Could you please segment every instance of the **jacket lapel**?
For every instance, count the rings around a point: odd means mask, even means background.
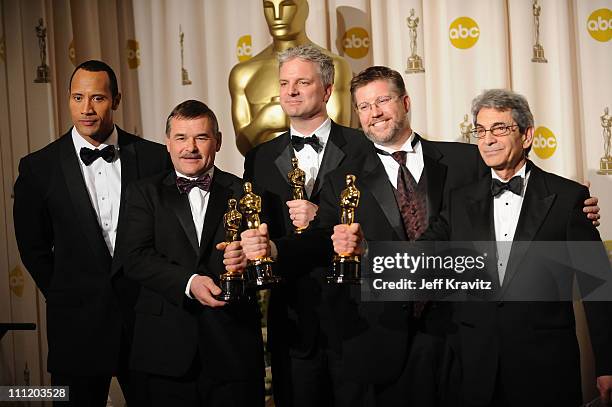
[[[211,187],[208,205],[206,211],[200,246],[200,254],[204,254],[203,251],[211,248],[210,242],[215,235],[219,225],[219,222],[223,219],[223,215],[228,205],[227,201],[231,196],[231,191],[225,177],[225,173],[224,173],[215,167],[213,179]]]
[[[290,133],[286,132],[280,136],[284,139],[279,143],[279,147],[277,151],[277,157],[274,161],[276,167],[281,174],[281,178],[286,182],[287,186],[287,191],[290,191],[290,187],[288,179],[288,174],[292,168],[291,164],[291,160],[294,156],[293,148],[290,142]]]
[[[342,133],[342,128],[334,122],[332,120],[330,134],[324,154],[311,195],[311,199],[319,194],[324,182],[326,175],[331,171],[337,168],[344,158],[345,156],[343,149],[347,141]]]
[[[527,242],[512,246],[502,288],[502,295],[503,295],[517,271],[520,263],[537,233],[549,213],[550,209],[556,198],[556,194],[550,192],[545,182],[543,171],[531,163],[532,167],[530,173],[524,200],[522,206],[514,237],[512,242]]]
[[[490,178],[484,177],[476,185],[473,195],[473,199],[469,200],[466,209],[470,223],[472,227],[474,239],[476,241],[495,241],[493,210],[493,200],[490,191]]]
[[[118,142],[120,150],[119,150],[121,165],[121,207],[123,207],[125,196],[125,189],[129,183],[138,179],[138,166],[137,155],[134,142],[130,143],[127,134],[117,126],[118,136]]]
[[[427,192],[428,214],[433,214],[438,213],[442,203],[445,182],[447,171],[447,166],[440,163],[442,156],[441,152],[435,148],[433,144],[424,140],[417,134],[414,135],[420,139],[423,153],[424,165],[425,172],[427,183]]]
[[[173,170],[164,180],[163,183],[162,196],[167,206],[171,208],[177,217],[184,231],[194,250],[197,256],[199,252],[198,240],[195,227],[187,194],[181,194],[176,185],[176,174]]]
[[[377,202],[396,235],[398,240],[407,240],[402,220],[393,191],[393,188],[388,179],[387,174],[382,163],[374,150],[374,146],[372,144],[370,154],[367,154],[364,163],[364,174],[361,180],[357,177],[357,183],[365,186],[364,190],[371,193],[373,199]]]
[[[97,259],[97,263],[101,266],[104,271],[108,272],[110,269],[112,258],[103,237],[102,232],[97,220],[97,216],[93,207],[80,167],[79,159],[76,154],[72,140],[71,131],[63,136],[60,151],[60,161],[66,184],[75,212],[76,217],[88,243]]]

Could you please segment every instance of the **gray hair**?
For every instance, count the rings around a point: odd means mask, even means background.
[[[290,48],[278,54],[279,70],[284,63],[297,58],[314,63],[317,67],[324,87],[327,87],[333,85],[335,72],[334,65],[332,58],[324,53],[316,46],[312,44],[307,44]]]
[[[504,89],[491,89],[485,91],[480,95],[473,99],[471,108],[474,124],[475,126],[477,115],[482,108],[491,108],[502,111],[505,110],[511,110],[512,117],[519,127],[520,133],[524,134],[527,129],[534,126],[534,120],[528,103],[525,97],[512,91]]]

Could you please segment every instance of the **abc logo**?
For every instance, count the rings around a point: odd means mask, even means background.
[[[127,59],[128,65],[130,69],[137,69],[140,64],[140,52],[139,45],[138,41],[131,39],[127,39]]]
[[[237,59],[242,62],[249,60],[252,56],[252,42],[251,35],[244,35],[238,39],[236,50]]]
[[[594,11],[589,17],[587,21],[587,29],[590,35],[596,40],[601,42],[605,42],[609,41],[612,37],[612,10],[607,8],[603,8]]]
[[[452,45],[460,49],[467,49],[472,47],[479,40],[480,32],[478,25],[474,20],[468,17],[459,17],[452,22],[449,28],[449,38]]]
[[[342,39],[342,45],[345,53],[350,57],[354,59],[359,59],[364,57],[368,54],[370,46],[370,40],[368,32],[364,29],[360,27],[353,27],[346,31]]]
[[[557,147],[557,143],[556,138],[551,130],[543,126],[539,126],[534,133],[534,138],[532,146],[533,150],[539,158],[543,159],[547,159],[551,157],[554,153]]]

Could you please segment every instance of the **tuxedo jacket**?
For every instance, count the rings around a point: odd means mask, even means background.
[[[125,219],[125,190],[129,182],[167,170],[170,163],[165,147],[125,132],[117,127],[121,166],[121,198],[114,258],[109,252],[88,193],[70,131],[44,148],[23,158],[19,165],[19,174],[14,187],[14,221],[16,238],[22,261],[46,299],[47,307],[48,370],[52,373],[79,375],[111,375],[117,371],[122,323],[131,324],[131,309],[138,289],[136,285],[124,278],[122,270],[125,258],[119,247],[126,236]]]
[[[453,320],[457,331],[450,338],[458,367],[461,396],[472,405],[490,403],[499,380],[510,405],[578,405],[582,403],[581,391],[579,350],[575,330],[573,302],[508,302],[513,291],[526,289],[525,281],[538,281],[533,272],[539,272],[545,277],[544,270],[534,270],[533,260],[542,257],[530,255],[530,245],[513,245],[497,301],[467,301],[454,304]],[[574,182],[544,171],[531,164],[531,170],[514,237],[514,242],[555,241],[600,241],[599,233],[582,211],[584,201],[589,196],[587,188]],[[438,232],[438,237],[427,232],[431,238],[461,241],[495,241],[493,198],[490,191],[491,175],[477,182],[457,190],[451,194],[446,223],[447,236]],[[612,318],[608,303],[584,302],[597,368],[597,375],[612,374]],[[598,264],[608,264],[602,244],[599,254],[603,262]],[[569,287],[573,277],[569,274]]]
[[[190,299],[185,293],[188,281],[193,274],[207,275],[219,285],[219,275],[224,273],[223,252],[215,249],[215,245],[225,239],[223,219],[230,198],[238,199],[243,195],[241,179],[215,168],[200,243],[198,241],[187,194],[181,194],[177,188],[175,171],[133,184],[128,191],[127,206],[127,223],[130,233],[126,240],[126,275],[143,285],[136,306],[136,319],[131,362],[132,369],[160,375],[178,377],[185,375],[198,356],[204,373],[209,378],[225,380],[241,380],[263,378],[263,353],[260,324],[260,314],[255,300],[213,308],[204,306],[195,299]]]
[[[270,343],[273,348],[282,341],[284,345],[289,346],[292,354],[298,357],[307,357],[314,349],[319,340],[321,291],[324,276],[327,272],[327,268],[314,269],[303,264],[305,259],[297,257],[283,267],[277,267],[277,273],[284,278],[282,285],[272,290],[268,314],[268,320],[270,335]],[[263,216],[269,227],[269,232],[272,239],[294,235],[294,230],[286,202],[293,199],[291,187],[288,180],[288,174],[292,169],[291,160],[295,155],[290,139],[290,133],[286,132],[280,136],[254,148],[245,157],[244,180],[253,182],[256,192],[262,196]],[[312,193],[307,199],[318,205],[324,180],[331,171],[344,164],[355,159],[369,143],[361,131],[336,124],[332,121],[331,130]]]
[[[416,328],[441,331],[450,317],[447,307],[427,310],[424,321],[415,322],[412,318],[412,307],[410,303],[390,302],[360,302],[360,287],[327,284],[323,293],[331,321],[327,328],[330,344],[341,352],[344,374],[349,380],[366,383],[392,383],[400,374],[406,363],[411,338]],[[340,223],[339,195],[345,187],[345,174],[356,174],[356,185],[361,194],[354,221],[360,224],[367,241],[400,241],[407,240],[399,209],[386,171],[371,142],[356,161],[349,162],[330,173],[320,198],[320,208],[313,229],[300,241],[287,239],[277,242],[279,254],[279,265],[296,257],[324,261],[329,265],[332,257],[332,246],[329,238],[333,232],[333,226]],[[432,142],[421,139],[424,162],[424,175],[427,180],[428,215],[435,216],[441,211],[451,190],[468,182],[476,180],[485,171],[475,146],[458,143]]]

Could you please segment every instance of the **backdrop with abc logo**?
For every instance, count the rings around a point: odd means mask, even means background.
[[[16,177],[19,158],[48,144],[69,128],[68,81],[75,64],[95,57],[109,62],[118,73],[123,99],[116,116],[119,125],[148,139],[164,142],[164,120],[173,106],[189,97],[204,100],[217,113],[225,140],[216,164],[241,176],[243,159],[234,144],[227,79],[233,65],[251,58],[271,42],[261,0],[155,0],[72,1],[68,0],[0,0],[0,164],[2,168],[0,227],[0,322],[37,322],[42,330],[9,333],[0,342],[0,382],[24,383],[26,371],[32,384],[47,382],[45,363],[44,300],[20,263],[13,232],[11,188]],[[592,193],[599,196],[603,223],[600,229],[604,240],[612,241],[612,175],[599,174],[604,150],[604,109],[612,106],[612,0],[598,0],[484,0],[309,0],[308,36],[315,42],[346,58],[355,72],[374,64],[387,65],[403,73],[412,101],[411,121],[414,129],[431,140],[463,141],[461,131],[473,97],[486,88],[507,87],[526,95],[536,118],[536,134],[531,159],[544,168],[579,181],[590,180]],[[34,83],[42,57],[49,66],[49,83]],[[423,72],[405,73],[413,51],[422,61]],[[41,28],[45,28],[45,52],[41,54]]]

